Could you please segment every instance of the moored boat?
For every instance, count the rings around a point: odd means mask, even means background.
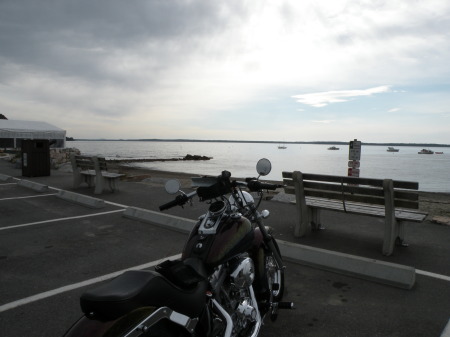
[[[422,150],[417,153],[420,154],[432,154],[435,153],[431,150],[427,149],[422,149]]]
[[[332,146],[327,149],[329,150],[339,150],[339,148],[334,146]]]
[[[395,149],[394,147],[388,147],[387,152],[399,152],[399,149]]]

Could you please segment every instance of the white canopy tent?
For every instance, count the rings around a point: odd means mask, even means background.
[[[18,140],[27,139],[42,139],[55,140],[56,144],[55,147],[65,148],[66,131],[48,123],[37,121],[13,120],[6,120],[0,119],[0,141],[1,147],[18,147]],[[5,146],[5,144],[9,144],[11,146]]]

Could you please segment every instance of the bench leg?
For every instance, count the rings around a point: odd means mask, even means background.
[[[104,178],[102,176],[96,175],[95,182],[95,189],[94,193],[97,194],[101,194],[103,192],[104,188],[104,183],[105,185]]]
[[[390,256],[393,252],[395,241],[397,237],[398,229],[398,225],[395,216],[394,194],[393,187],[393,181],[390,179],[383,179],[383,187],[385,202],[385,219],[384,238],[382,251],[383,255]]]
[[[397,235],[395,243],[396,246],[401,247],[407,247],[410,245],[406,242],[405,241],[405,230],[406,224],[402,221],[397,221]]]
[[[119,190],[118,187],[118,182],[117,184],[118,178],[108,178],[108,185],[111,191],[114,192]]]
[[[311,227],[312,231],[317,231],[325,229],[322,225],[321,220],[321,210],[316,208],[310,208],[311,212]]]
[[[297,221],[294,228],[294,237],[302,237],[306,235],[310,226],[310,221],[311,209],[305,205],[301,206],[302,205],[297,205],[297,214],[298,216]]]
[[[84,175],[84,182],[87,183],[88,187],[92,187],[95,183],[94,180],[94,176],[90,175]]]
[[[297,171],[293,173],[293,178],[295,190],[296,200],[297,217],[294,229],[294,237],[300,237],[305,236],[307,232],[310,227],[310,221],[311,211],[309,207],[307,207],[304,192],[302,173]]]
[[[384,238],[382,251],[383,255],[389,256],[392,255],[394,248],[395,242],[398,236],[398,224],[396,219],[392,216],[386,216],[385,221],[385,225]]]
[[[73,173],[73,188],[78,188],[80,184],[81,184],[83,179],[82,178],[81,174],[79,172],[75,171]]]
[[[403,221],[398,221],[394,218],[390,217],[386,217],[385,222],[385,232],[382,253],[383,251],[383,255],[390,256],[393,252],[395,246],[404,247],[410,246],[405,242],[405,225]]]

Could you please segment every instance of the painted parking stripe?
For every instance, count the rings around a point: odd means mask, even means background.
[[[34,198],[50,196],[52,196],[56,195],[54,192],[53,194],[49,194],[35,195],[31,196],[17,197],[4,198],[0,199],[0,201],[9,200],[23,199]]]
[[[422,275],[439,279],[443,280],[448,281],[450,282],[450,276],[443,275],[434,273],[416,269],[416,273]]]
[[[0,232],[2,230],[12,229],[31,226],[61,221],[77,219],[105,215],[115,213],[122,212],[125,210],[123,209],[118,209],[120,210],[115,210],[106,212],[96,213],[78,216],[54,219],[41,221],[30,223],[11,226],[5,227],[0,228]]]
[[[169,259],[171,260],[180,258],[182,254],[177,254],[172,256],[163,258],[161,259],[144,264],[125,269],[115,272],[94,278],[88,280],[65,286],[38,294],[29,297],[5,304],[0,307],[0,312],[2,312],[24,305],[43,299],[76,289],[113,278],[120,275],[126,271],[133,270],[139,270],[153,267],[162,262]]]
[[[103,200],[105,203],[113,206],[125,208],[129,207],[129,206],[117,203],[111,202],[112,201]],[[65,191],[62,189],[58,188],[49,186],[49,189],[52,189],[59,192],[60,191]]]
[[[124,208],[128,208],[129,206],[113,202],[104,200],[105,203],[114,206]],[[65,190],[56,187],[48,186],[49,189],[54,190],[58,192],[60,191],[64,191]],[[17,185],[17,183],[7,183],[3,184],[0,184],[0,186],[3,185]],[[19,180],[21,179],[14,178],[14,179]],[[50,195],[49,193],[48,195]],[[0,200],[2,200],[1,198]]]

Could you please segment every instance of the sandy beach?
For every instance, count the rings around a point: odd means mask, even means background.
[[[137,182],[146,180],[148,182],[158,183],[166,179],[175,178],[181,181],[182,187],[186,188],[190,186],[190,178],[195,175],[190,173],[162,171],[158,170],[153,170],[132,166],[125,163],[108,163],[109,167],[117,172],[125,174],[124,180]],[[419,191],[419,207],[420,211],[428,212],[427,220],[432,221],[438,224],[450,225],[450,193],[429,192]],[[201,176],[200,172],[197,176]]]

